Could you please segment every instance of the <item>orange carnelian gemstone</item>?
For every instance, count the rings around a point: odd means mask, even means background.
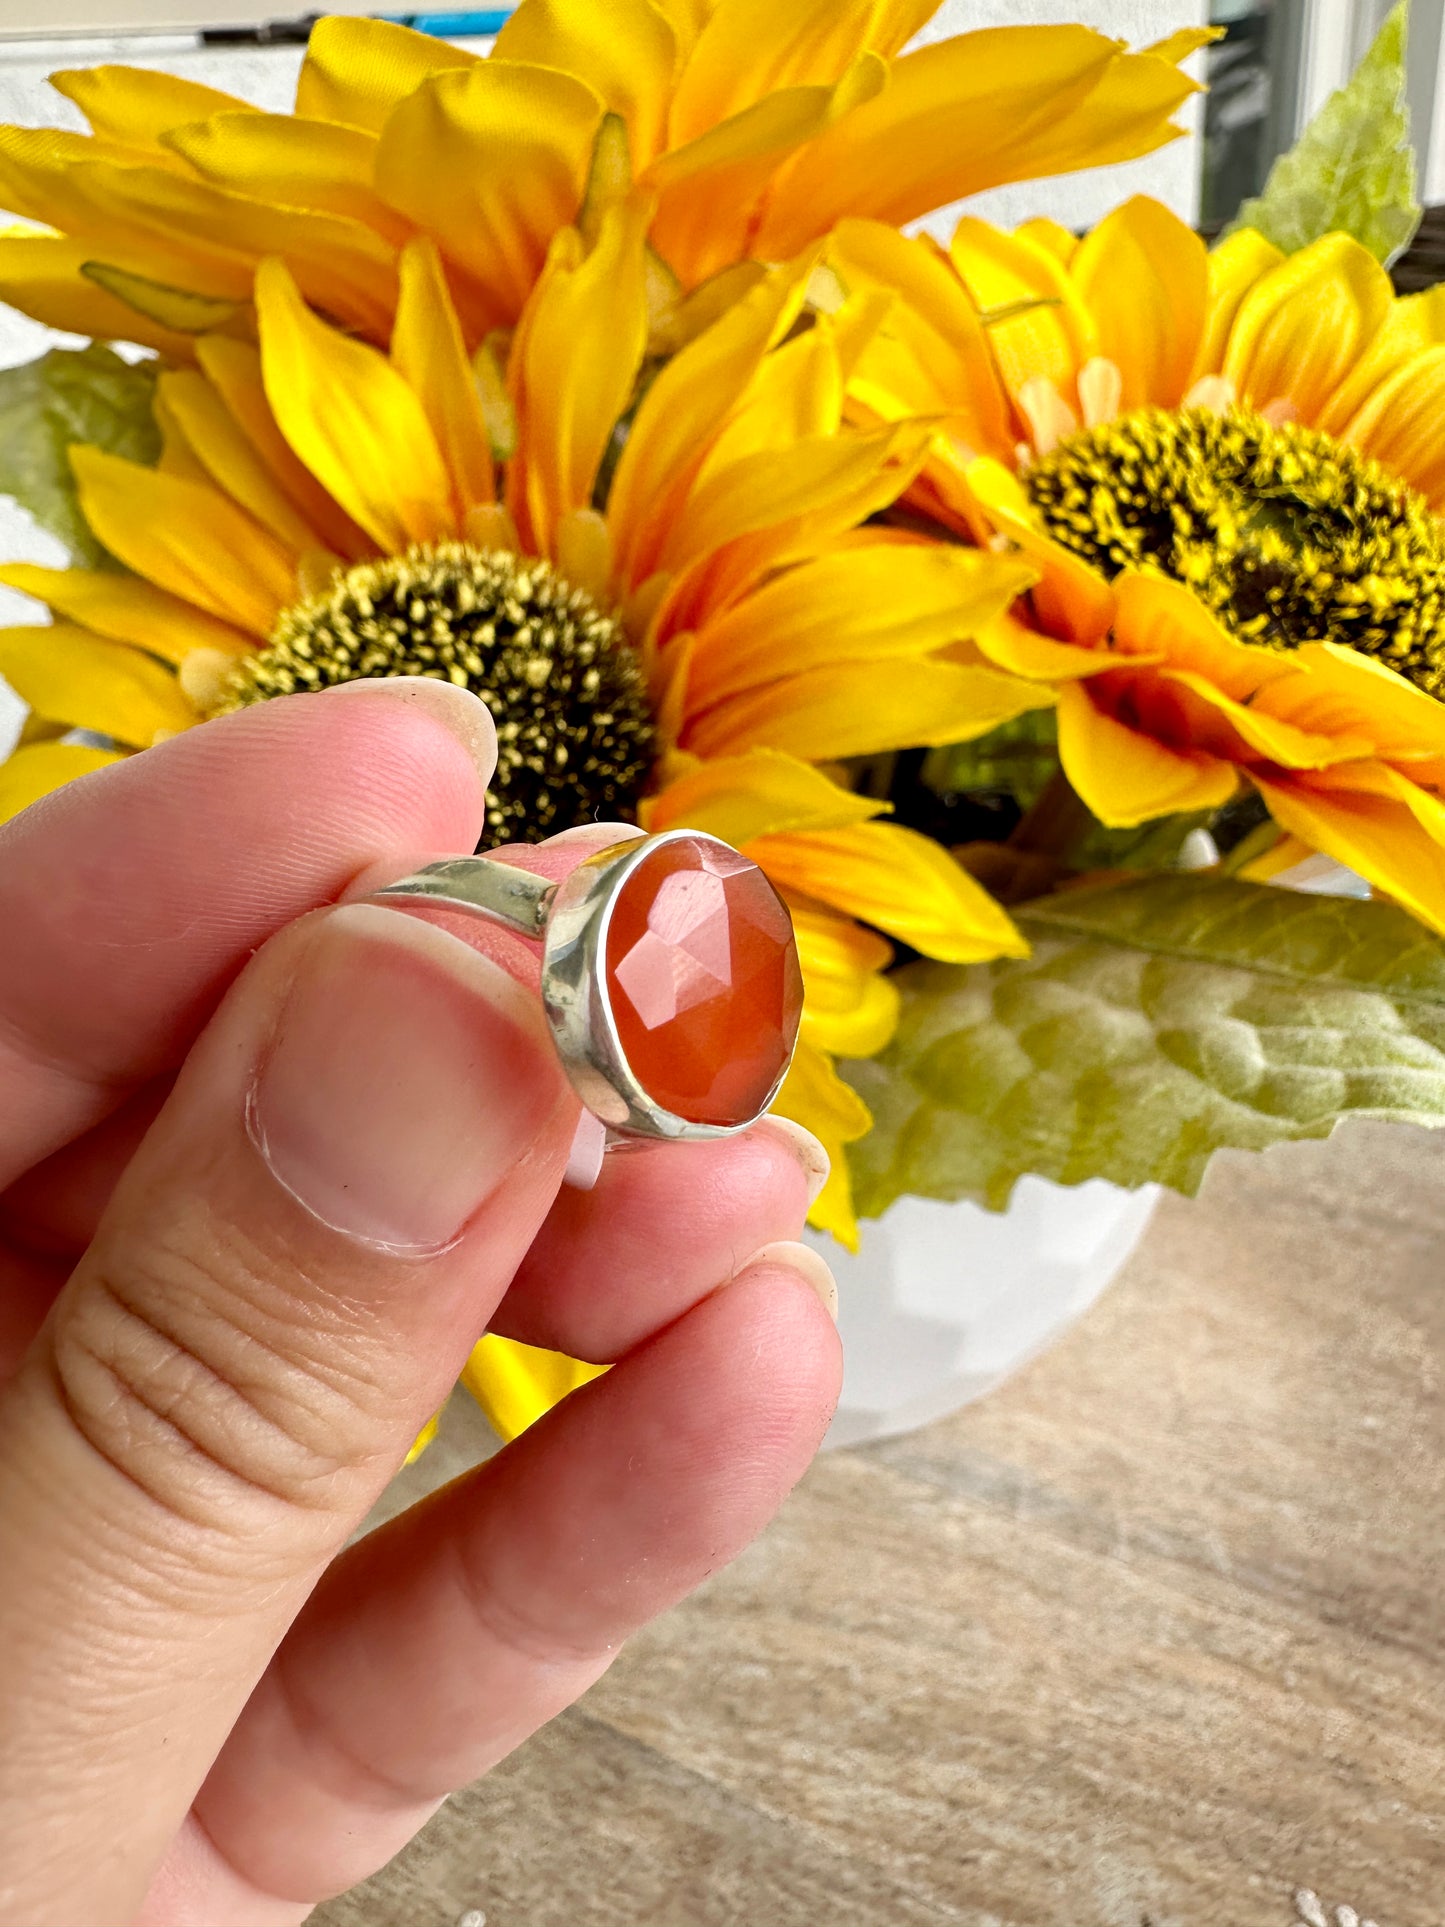
[[[606,965],[617,1032],[632,1073],[656,1104],[692,1122],[726,1126],[748,1122],[763,1108],[793,1050],[802,1006],[802,983],[789,912],[759,868],[723,844],[691,838],[663,846],[644,859],[619,890],[606,938]]]

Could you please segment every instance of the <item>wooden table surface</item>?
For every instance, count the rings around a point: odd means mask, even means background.
[[[912,1437],[824,1457],[759,1546],[631,1647],[580,1705],[445,1809],[409,1851],[369,1884],[312,1916],[326,1927],[450,1927],[470,1908],[498,1927],[1278,1927],[1352,1907],[1380,1927],[1445,1924],[1445,1137],[1364,1125],[1321,1145],[1218,1161],[1200,1201],[1167,1199],[1127,1274],[1061,1345],[984,1403]],[[462,1411],[428,1475],[449,1474],[476,1439]]]

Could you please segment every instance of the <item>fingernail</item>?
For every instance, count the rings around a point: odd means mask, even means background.
[[[831,1161],[825,1147],[811,1132],[793,1120],[771,1113],[753,1128],[758,1132],[766,1132],[780,1139],[803,1169],[807,1186],[807,1203],[810,1208],[824,1189],[831,1171]]]
[[[586,845],[595,850],[601,850],[626,841],[639,839],[647,834],[637,826],[618,822],[599,822],[574,827],[549,837],[542,847],[578,845]]]
[[[251,1095],[247,1119],[253,1142],[283,1187],[322,1223],[364,1243],[404,1255],[444,1250],[530,1150],[565,1089],[536,1001],[499,967],[442,930],[379,905],[351,905],[327,914],[301,959]]]
[[[473,761],[484,783],[490,783],[496,767],[497,743],[494,721],[484,702],[471,691],[436,677],[411,676],[361,678],[321,692],[330,700],[347,697],[382,695],[416,708],[442,724],[458,739]]]
[[[796,1241],[777,1241],[758,1250],[740,1267],[732,1282],[752,1271],[764,1268],[782,1268],[794,1272],[813,1290],[836,1324],[839,1302],[836,1282],[830,1269],[822,1257],[810,1246]]]

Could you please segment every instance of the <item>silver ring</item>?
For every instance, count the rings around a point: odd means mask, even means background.
[[[760,870],[725,842],[693,831],[675,830],[614,845],[583,860],[559,883],[494,859],[476,856],[442,860],[375,892],[375,898],[426,901],[474,915],[542,943],[541,983],[545,1010],[564,1069],[585,1107],[613,1132],[652,1139],[709,1139],[733,1136],[764,1116],[785,1078],[796,1042],[803,990],[789,910]],[[753,1001],[751,1052],[722,1047],[749,1029],[736,1004],[743,993]],[[714,1084],[705,1095],[697,1091],[697,1075],[706,1069],[708,1040],[714,1045]],[[641,912],[645,920],[635,941],[618,955]],[[745,984],[736,981],[737,958],[745,947]]]

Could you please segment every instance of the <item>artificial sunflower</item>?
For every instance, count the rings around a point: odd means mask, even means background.
[[[849,212],[899,222],[992,185],[1143,155],[1179,133],[1169,118],[1195,88],[1177,64],[1211,36],[1185,31],[1137,54],[1084,26],[994,28],[900,52],[937,9],[938,0],[611,0],[523,0],[486,59],[386,21],[328,17],[313,28],[292,115],[269,114],[206,86],[149,70],[104,67],[56,74],[53,84],[83,112],[93,132],[0,128],[0,205],[50,231],[0,237],[0,297],[53,326],[186,355],[188,339],[221,326],[248,332],[253,274],[262,258],[281,258],[310,302],[378,344],[387,341],[399,294],[398,251],[417,232],[437,241],[468,346],[517,320],[555,232],[577,220],[597,157],[637,179],[654,198],[654,265],[676,293],[739,263],[787,260]]]
[[[867,1113],[832,1068],[832,1053],[869,1054],[894,1024],[888,935],[930,955],[966,961],[1022,948],[1005,914],[932,842],[878,819],[885,806],[849,792],[817,764],[980,732],[1046,698],[1038,688],[984,664],[963,637],[1000,614],[1032,577],[1015,559],[920,542],[863,524],[907,486],[927,450],[927,424],[857,431],[840,425],[845,371],[882,311],[869,297],[830,318],[803,316],[811,259],[774,272],[660,370],[646,363],[644,214],[631,203],[610,212],[591,251],[572,228],[557,236],[493,392],[477,389],[436,248],[419,238],[402,250],[398,314],[388,353],[344,335],[309,309],[283,263],[264,263],[257,278],[258,347],[224,336],[198,338],[198,366],[160,373],[155,406],[165,445],[155,469],[78,447],[72,461],[87,523],[122,569],[60,571],[10,564],[0,578],[48,604],[53,624],[0,631],[0,669],[33,709],[32,737],[0,771],[0,809],[10,812],[111,752],[40,739],[83,727],[133,751],[236,705],[369,675],[442,675],[483,695],[498,722],[499,769],[488,825],[495,838],[533,837],[599,816],[635,815],[651,829],[696,826],[743,847],[794,904],[807,992],[803,1044],[781,1104],[835,1151],[867,1127]],[[850,1235],[846,1167],[840,1154],[818,1220]]]
[[[908,498],[910,510],[972,542],[1015,545],[1041,572],[1026,604],[976,634],[983,659],[1059,686],[1062,765],[1096,816],[1114,826],[1224,802],[1245,773],[1291,837],[1330,852],[1443,928],[1438,866],[1445,823],[1433,803],[1445,666],[1445,459],[1433,426],[1445,401],[1445,289],[1397,300],[1380,263],[1347,235],[1330,235],[1289,258],[1246,229],[1209,254],[1200,238],[1155,202],[1135,199],[1081,240],[1042,220],[1010,233],[965,219],[947,251],[869,223],[844,223],[832,252],[843,286],[907,295],[861,355],[852,387],[856,415],[878,423],[931,408],[947,422]],[[1153,602],[1138,585],[1116,598],[1110,582],[1126,570],[1165,577],[1188,590]],[[1274,775],[1257,736],[1271,729],[1281,746]],[[1219,706],[1247,704],[1226,730]]]

